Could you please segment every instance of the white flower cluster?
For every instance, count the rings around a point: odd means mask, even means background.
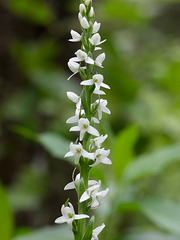
[[[82,79],[81,85],[83,86],[83,90],[80,96],[73,92],[67,92],[68,98],[76,104],[75,115],[69,118],[66,122],[69,124],[76,124],[76,126],[71,127],[70,131],[79,132],[79,136],[75,143],[71,142],[70,145],[70,151],[65,154],[65,157],[74,157],[75,163],[77,165],[81,165],[82,160],[87,162],[89,169],[101,163],[106,164],[111,164],[112,162],[108,157],[110,153],[110,150],[106,150],[100,146],[106,140],[107,136],[100,135],[98,130],[94,126],[95,124],[99,124],[102,117],[102,112],[110,114],[110,110],[106,107],[108,101],[99,97],[106,94],[101,88],[110,89],[108,85],[104,83],[104,76],[98,73],[94,74],[96,66],[97,67],[103,68],[102,64],[105,59],[105,53],[103,53],[94,58],[93,56],[96,51],[101,49],[100,45],[107,40],[101,41],[101,37],[98,32],[100,28],[101,24],[94,20],[94,10],[92,6],[92,0],[83,0],[79,7],[79,12],[78,17],[82,30],[82,35],[71,29],[71,34],[72,38],[68,41],[75,42],[82,42],[81,48],[75,52],[75,56],[70,59],[68,63],[68,67],[73,73],[68,79],[72,78],[75,74],[79,73]],[[100,191],[101,181],[88,180],[88,183],[83,194],[79,195],[79,203],[86,202],[86,206],[89,208],[97,208],[101,203],[102,199],[106,196],[109,191],[108,187],[105,191]],[[66,222],[72,231],[72,222],[75,220],[85,218],[89,218],[89,216],[85,214],[75,214],[74,209],[71,203],[67,203],[70,205],[63,206],[61,207],[62,216],[56,219],[55,223],[61,223]],[[81,180],[81,171],[73,181],[67,184],[64,189],[67,190],[74,189],[78,192],[80,180]],[[93,230],[91,240],[97,240],[99,234],[106,225],[103,224]],[[98,99],[92,103],[92,94],[94,94],[93,100],[97,96]],[[97,119],[95,116],[97,113]]]

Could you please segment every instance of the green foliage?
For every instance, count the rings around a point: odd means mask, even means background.
[[[36,137],[38,137],[38,142],[42,144],[50,153],[53,157],[59,158],[63,158],[65,154],[69,151],[69,142],[61,136],[60,135],[48,132],[40,134]]]
[[[9,204],[7,198],[5,191],[1,183],[0,184],[0,235],[1,239],[6,240],[10,240],[12,236],[13,228],[13,218]]]
[[[160,150],[158,150],[153,153],[145,154],[135,159],[125,170],[122,177],[123,181],[128,182],[136,180],[153,174],[157,174],[163,171],[164,168],[171,164],[180,160],[180,147],[179,143],[174,145],[170,146],[164,148]]]
[[[136,126],[132,125],[126,128],[117,135],[115,142],[114,153],[114,157],[113,166],[115,174],[118,179],[120,178],[124,170],[129,163],[130,163],[134,156],[134,146],[137,140],[138,134]]]
[[[175,234],[176,235],[180,235],[180,230],[179,226],[180,218],[180,203],[171,201],[172,200],[160,199],[152,199],[148,200],[142,200],[144,201],[138,203],[139,206],[142,212],[149,218],[158,226]]]

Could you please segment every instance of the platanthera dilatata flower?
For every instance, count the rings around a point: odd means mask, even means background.
[[[102,112],[109,114],[111,114],[110,110],[106,107],[107,103],[107,100],[101,99],[100,100],[96,100],[97,103],[99,103],[97,111],[98,111],[98,116],[100,121],[102,118]]]
[[[110,150],[104,150],[104,148],[100,149],[97,149],[95,153],[95,162],[91,165],[90,166],[92,167],[97,165],[101,163],[107,164],[109,165],[113,163],[111,161],[108,157],[109,153],[110,155]]]
[[[89,41],[92,45],[97,46],[105,42],[106,40],[101,41],[101,38],[99,34],[97,33],[93,35],[89,40]]]
[[[69,39],[69,41],[73,42],[77,42],[81,41],[81,35],[75,31],[73,30],[71,30],[71,33],[72,39]]]
[[[108,187],[106,190],[99,192],[98,193],[101,183],[101,181],[99,181],[96,185],[92,185],[94,186],[88,188],[82,195],[80,199],[80,202],[83,202],[89,199],[91,199],[91,201],[89,205],[92,207],[90,208],[97,208],[101,203],[102,199],[106,196],[109,191]]]
[[[103,53],[99,55],[95,60],[95,64],[99,67],[103,68],[102,63],[104,62],[105,58],[105,53]]]
[[[100,148],[102,143],[105,141],[108,136],[107,133],[105,136],[101,135],[102,136],[92,139],[91,140],[91,148],[98,147],[96,148]]]
[[[94,159],[94,153],[90,153],[83,149],[82,145],[80,144],[82,143],[74,144],[71,142],[70,145],[70,151],[67,153],[66,153],[64,157],[69,157],[74,156],[75,160],[75,164],[78,164],[79,162],[80,157],[83,156],[84,158],[93,159]]]
[[[82,85],[91,85],[95,84],[95,88],[93,93],[96,94],[102,94],[105,93],[101,91],[100,88],[101,87],[108,89],[110,89],[110,88],[107,84],[103,83],[104,78],[103,75],[99,74],[94,74],[96,75],[93,75],[92,79],[82,81],[81,84]]]
[[[62,205],[61,210],[62,216],[56,219],[55,222],[56,223],[65,223],[65,222],[67,223],[70,230],[72,230],[72,222],[75,220],[86,218],[89,218],[89,216],[85,214],[75,214],[73,206],[69,201],[69,207],[64,207],[66,206]]]
[[[71,127],[70,130],[71,131],[80,131],[80,141],[82,141],[85,133],[88,132],[88,133],[93,135],[95,136],[99,136],[99,132],[93,127],[90,124],[89,120],[86,118],[81,118],[80,120],[79,118],[78,125],[78,126]]]

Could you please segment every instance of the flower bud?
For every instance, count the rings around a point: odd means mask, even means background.
[[[88,29],[90,26],[86,18],[84,16],[80,21],[81,25],[84,29]]]
[[[92,0],[85,0],[85,5],[88,6],[89,6],[90,3],[92,3]]]
[[[79,6],[79,10],[81,14],[84,12],[86,13],[86,8],[84,4],[80,4]]]
[[[94,8],[92,6],[89,12],[89,16],[90,18],[94,16]]]

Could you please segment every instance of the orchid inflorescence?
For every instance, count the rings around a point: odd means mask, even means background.
[[[97,74],[97,68],[103,68],[103,62],[105,59],[105,53],[101,53],[96,57],[93,55],[102,48],[99,46],[107,40],[101,41],[101,37],[98,32],[100,28],[101,24],[95,21],[95,17],[94,10],[92,6],[92,0],[81,0],[78,17],[82,31],[82,35],[72,29],[70,42],[82,42],[81,48],[75,52],[75,57],[73,57],[69,60],[68,65],[73,74],[67,79],[71,79],[74,75],[79,73],[82,80],[80,84],[83,88],[80,96],[73,92],[67,92],[68,98],[76,104],[75,115],[69,118],[66,122],[69,124],[76,124],[70,128],[70,131],[79,132],[79,136],[75,142],[76,143],[70,142],[70,151],[65,154],[65,157],[74,157],[75,165],[80,168],[80,173],[75,176],[73,171],[73,181],[67,184],[64,189],[66,190],[75,189],[78,196],[78,214],[75,214],[73,206],[68,199],[61,209],[62,216],[55,220],[56,223],[62,223],[67,222],[69,228],[73,231],[75,240],[97,240],[99,234],[105,226],[104,223],[100,226],[94,229],[94,217],[92,217],[86,228],[86,218],[90,217],[86,214],[90,208],[97,208],[109,191],[109,188],[100,192],[101,181],[89,180],[90,169],[101,163],[106,164],[112,164],[111,160],[108,158],[110,151],[100,147],[106,139],[107,135],[100,135],[98,130],[94,126],[99,123],[102,118],[102,112],[110,114],[110,110],[106,107],[108,101],[104,99],[100,99],[101,95],[105,95],[105,92],[100,88],[111,89],[108,85],[103,82],[104,78],[102,74]]]

